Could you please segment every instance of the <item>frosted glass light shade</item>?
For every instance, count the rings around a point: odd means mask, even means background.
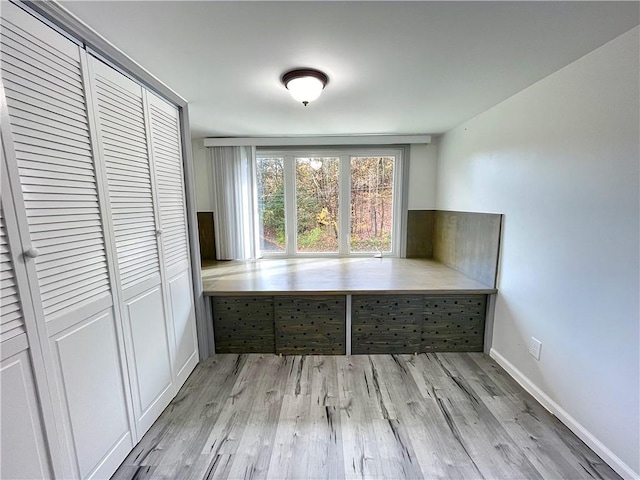
[[[327,83],[328,79],[326,75],[319,71],[311,69],[300,69],[298,70],[293,70],[284,74],[282,78],[282,82],[295,100],[302,102],[305,106],[310,102],[318,98]]]
[[[294,99],[300,102],[307,103],[317,99],[320,95],[324,87],[322,83],[319,79],[312,77],[303,77],[288,81],[287,88]]]

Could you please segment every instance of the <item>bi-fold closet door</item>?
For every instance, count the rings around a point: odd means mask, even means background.
[[[131,426],[130,397],[122,339],[122,330],[115,308],[113,270],[104,236],[104,213],[101,208],[103,193],[95,168],[89,118],[86,110],[85,81],[86,59],[78,46],[14,5],[5,2],[2,7],[2,33],[1,44],[2,80],[6,102],[3,106],[2,130],[7,176],[15,207],[17,235],[20,240],[18,258],[25,271],[37,335],[28,335],[30,353],[41,352],[45,379],[36,383],[41,402],[50,402],[51,409],[42,411],[44,421],[53,426],[46,432],[56,476],[70,478],[108,476],[135,443],[135,433]]]
[[[135,426],[142,434],[146,431],[174,395],[171,367],[172,345],[166,305],[161,278],[160,257],[160,229],[157,212],[152,168],[149,157],[142,87],[90,56],[89,63],[93,106],[97,120],[98,151],[104,173],[108,195],[106,211],[111,220],[107,227],[116,260],[117,293],[120,297],[119,306],[124,329],[129,373],[132,389]]]
[[[4,336],[2,361],[3,415],[6,391],[22,388],[23,396],[36,398],[22,403],[36,408],[15,416],[39,423],[32,438],[36,454],[45,459],[42,476],[50,477],[50,466],[55,476],[67,478],[109,477],[166,406],[198,361],[186,225],[178,110],[103,63],[89,56],[82,48],[16,6],[6,3],[2,9],[2,90],[3,186],[3,209],[9,194],[17,218],[13,225],[3,221],[8,238],[15,238],[13,259],[19,259],[19,265],[2,263],[3,331],[20,332],[10,278],[16,277],[33,317],[33,328],[25,328],[24,349],[5,350],[22,355],[22,375],[5,375]],[[2,460],[8,450],[4,439],[21,438],[18,420],[6,428],[3,417]],[[3,262],[11,251],[4,242],[0,247]],[[23,464],[25,477],[38,477]]]
[[[195,329],[189,261],[179,128],[177,110],[123,75],[95,58],[89,57],[89,72],[92,106],[96,119],[97,150],[108,196],[106,211],[111,221],[106,225],[116,261],[117,292],[124,329],[129,373],[132,388],[134,417],[139,435],[146,432],[183,383],[197,361]],[[176,273],[173,268],[177,260],[180,265]]]
[[[28,296],[28,288],[24,266],[20,260],[20,243],[4,158],[4,141],[2,141],[3,156],[0,175],[1,184],[0,193],[0,384],[1,407],[0,412],[0,478],[52,478],[52,471],[49,453],[46,444],[46,431],[39,403],[32,353],[38,354],[30,349],[27,326],[33,331],[35,320]],[[42,368],[41,356],[36,360]]]

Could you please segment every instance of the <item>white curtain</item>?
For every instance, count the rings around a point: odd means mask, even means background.
[[[210,157],[213,167],[214,215],[216,254],[218,260],[246,260],[258,258],[258,219],[255,147],[210,147]]]

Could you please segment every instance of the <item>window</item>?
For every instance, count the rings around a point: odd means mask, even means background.
[[[400,223],[400,192],[402,164],[401,150],[377,149],[378,150],[308,151],[275,152],[266,150],[257,152],[257,175],[260,233],[260,248],[263,256],[356,255],[398,255]]]
[[[271,157],[257,157],[257,180],[260,239],[260,249],[263,253],[272,252],[286,252],[285,208],[284,187],[284,167],[283,158]]]

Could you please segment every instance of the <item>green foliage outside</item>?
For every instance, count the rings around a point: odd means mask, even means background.
[[[296,163],[296,207],[298,252],[338,252],[339,241],[338,196],[339,158],[297,158]],[[350,208],[351,216],[350,247],[352,252],[382,252],[391,250],[391,234],[392,224],[394,159],[389,157],[360,157],[351,159],[351,191]],[[258,163],[258,185],[260,220],[262,227],[262,249],[266,251],[284,251],[286,246],[285,232],[284,177],[283,159],[278,158],[259,158]]]

